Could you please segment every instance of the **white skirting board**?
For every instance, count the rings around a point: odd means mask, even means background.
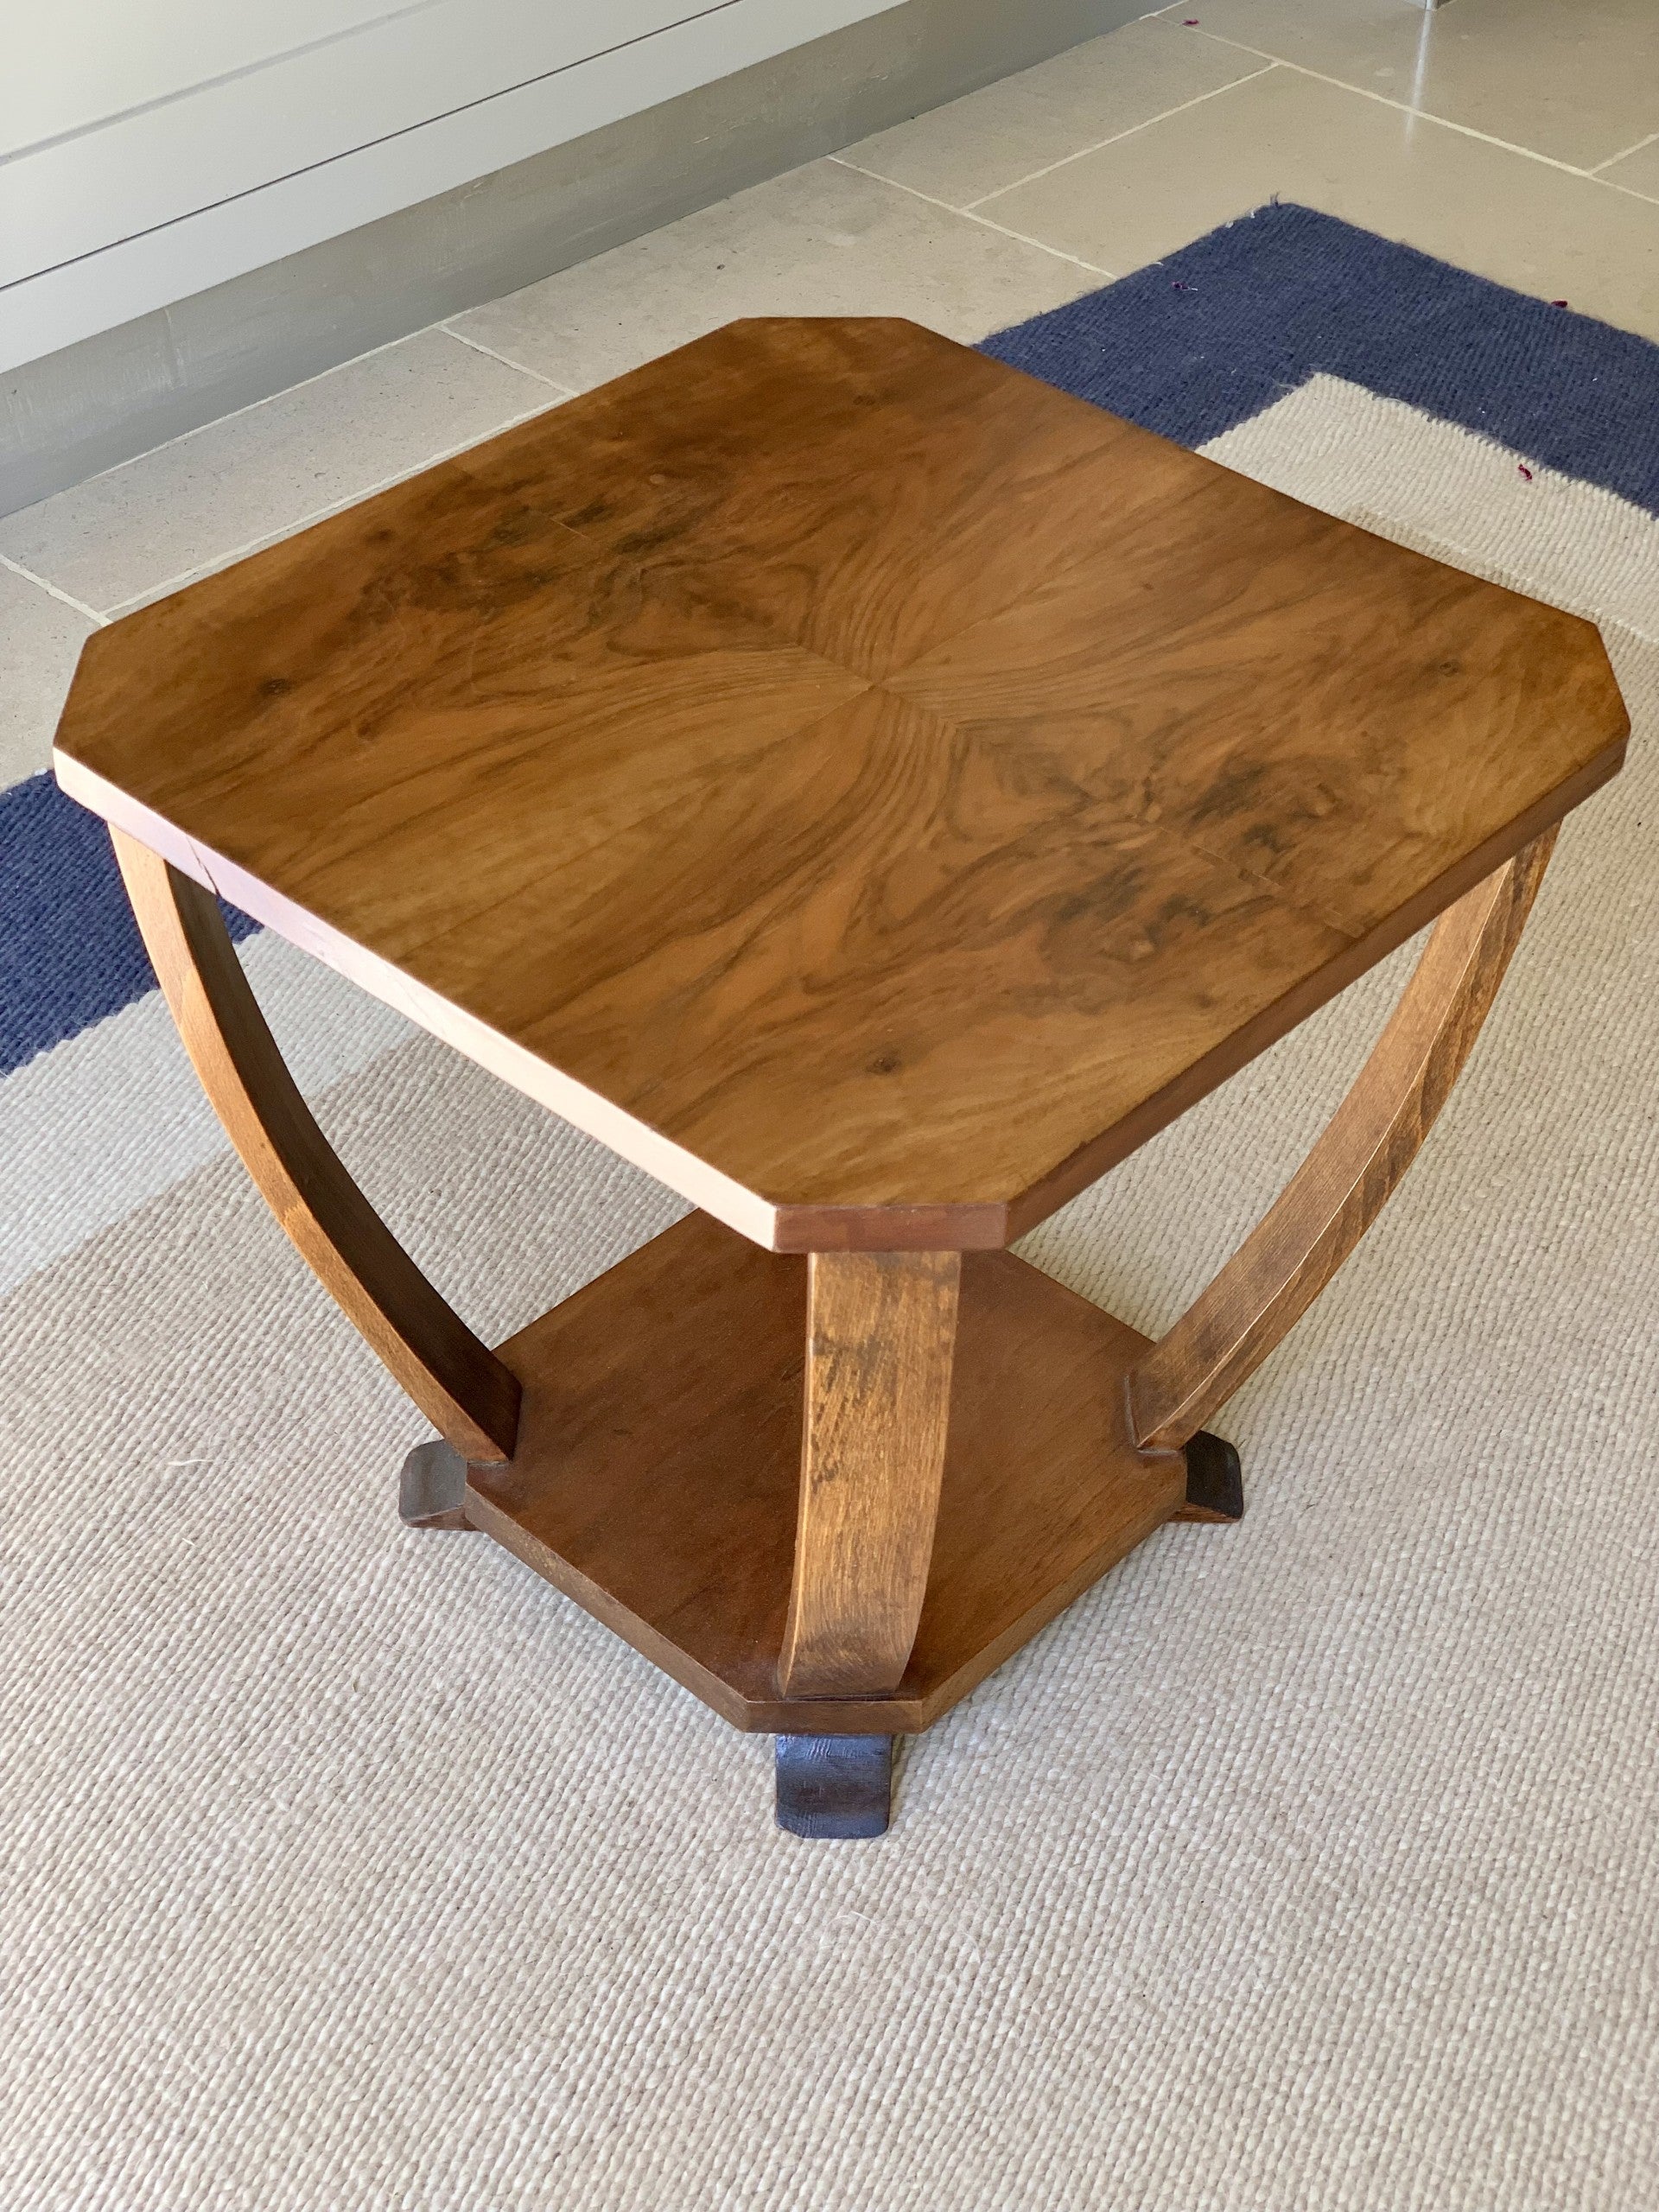
[[[15,150],[0,165],[0,370],[9,370],[899,5],[889,0],[432,0]]]
[[[661,99],[521,158],[510,158],[505,132],[467,153],[461,181],[367,220],[350,211],[343,186],[362,157],[333,161],[283,187],[313,195],[298,207],[321,237],[291,251],[266,240],[251,257],[244,225],[278,196],[265,189],[73,262],[50,279],[54,296],[97,327],[76,341],[54,341],[47,287],[37,279],[0,291],[0,516],[28,505],[151,448],[430,323],[515,290],[741,190],[1110,30],[1145,10],[1140,0],[904,0]],[[243,0],[232,16],[211,0],[167,0],[200,11],[198,52],[169,59],[201,78],[251,46],[268,0]],[[108,108],[131,71],[69,72],[62,82],[86,119]],[[271,0],[283,9],[283,41],[347,8],[382,15],[382,0]],[[211,281],[201,260],[148,261],[201,238],[238,272]],[[0,149],[20,145],[14,82],[0,68]],[[33,121],[68,136],[69,101],[48,118],[37,99]],[[425,128],[365,151],[380,159],[429,137]],[[59,0],[71,9],[130,8],[133,0]],[[172,113],[164,83],[152,83],[150,105]],[[721,6],[722,36],[739,27],[733,7]],[[650,40],[658,65],[673,57],[660,40]],[[26,333],[20,301],[35,294]],[[628,97],[646,97],[637,73]],[[606,0],[618,21],[624,0]]]

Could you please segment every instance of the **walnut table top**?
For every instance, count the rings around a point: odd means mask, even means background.
[[[60,781],[111,820],[761,1244],[780,1249],[1002,1246],[1116,1161],[1538,835],[1618,767],[1628,722],[1594,627],[1320,513],[939,337],[899,321],[738,322],[123,620],[90,641],[58,737]]]

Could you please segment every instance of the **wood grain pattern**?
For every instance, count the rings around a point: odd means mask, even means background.
[[[379,1220],[328,1145],[288,1071],[251,991],[214,899],[157,855],[116,831],[115,849],[137,923],[188,1052],[226,1132],[284,1230],[347,1315],[434,1426],[469,1460],[506,1460],[517,1436],[519,1387],[515,1377],[458,1319]]]
[[[1401,1001],[1350,1093],[1279,1200],[1192,1306],[1129,1375],[1133,1433],[1144,1449],[1172,1451],[1184,1446],[1255,1370],[1318,1295],[1372,1223],[1413,1160],[1448,1096],[1489,1010],[1528,917],[1555,841],[1552,831],[1464,898],[1439,922]]]
[[[557,514],[583,538],[661,582],[759,618],[769,630],[878,682],[966,625],[1006,607],[1192,492],[1195,473],[1183,451],[1050,387],[902,320],[753,319],[733,324],[457,457],[457,465],[506,505]]]
[[[1611,700],[1594,654],[1576,654],[1569,618],[1220,470],[1204,502],[1208,558],[1185,565],[1101,557],[1034,590],[1015,605],[957,633],[887,683],[988,748],[1041,759],[1054,779],[1129,820],[1156,825],[1344,937],[1358,939],[1572,777],[1582,763],[1584,720]],[[1179,650],[1173,658],[1166,592],[1179,594]],[[1539,706],[1560,699],[1559,724]]]
[[[800,1499],[790,1606],[779,1662],[779,1690],[791,1698],[881,1694],[898,1686],[913,1647],[927,1582],[946,1447],[961,1264],[956,1252],[815,1255],[808,1262],[808,1314]]]
[[[1410,935],[1617,770],[1629,723],[1593,627],[1330,518],[911,325],[836,321],[736,324],[98,632],[85,651],[58,740],[64,788],[760,1243],[790,1250],[991,1247],[1021,1233]]]
[[[889,1695],[784,1697],[778,1688],[799,1516],[806,1333],[806,1261],[765,1252],[701,1214],[690,1216],[497,1349],[525,1391],[518,1446],[508,1466],[470,1471],[466,1515],[739,1727],[760,1732],[889,1734],[922,1730],[1183,1505],[1186,1484],[1179,1454],[1141,1455],[1127,1435],[1124,1377],[1148,1340],[1007,1253],[963,1256],[944,1466],[920,1622],[901,1679]]]

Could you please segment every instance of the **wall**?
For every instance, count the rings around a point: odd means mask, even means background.
[[[376,0],[72,0],[36,7],[8,38],[0,124],[0,366],[10,368],[582,135],[899,3],[893,0],[423,0],[392,9]]]
[[[1046,57],[1145,11],[1143,0],[906,0],[897,5],[421,201],[157,308],[0,375],[0,514],[5,514],[189,429],[448,315],[519,288],[752,184]]]

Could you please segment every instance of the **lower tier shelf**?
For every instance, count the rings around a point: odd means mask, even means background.
[[[775,1688],[793,1557],[801,1452],[807,1261],[766,1252],[700,1213],[689,1217],[498,1348],[524,1387],[517,1452],[507,1465],[468,1469],[465,1515],[741,1730],[787,1734],[888,1734],[924,1730],[1184,1504],[1187,1471],[1181,1453],[1138,1453],[1128,1438],[1124,1376],[1148,1340],[1007,1252],[964,1254],[945,1469],[931,1567],[916,1644],[899,1688],[887,1698],[785,1700]]]

